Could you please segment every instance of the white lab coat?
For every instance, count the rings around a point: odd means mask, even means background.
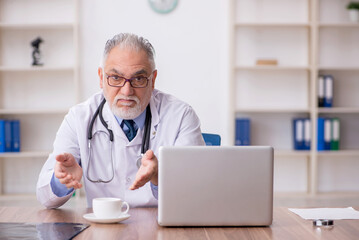
[[[86,177],[89,153],[87,135],[89,123],[103,98],[103,93],[99,92],[85,102],[72,107],[59,128],[54,144],[54,149],[41,170],[37,185],[37,198],[45,207],[54,208],[61,206],[71,197],[72,193],[62,197],[58,197],[53,193],[50,183],[54,170],[55,156],[63,152],[71,153],[83,168],[83,182],[86,194],[88,207],[92,207],[92,199],[98,197],[118,197],[128,202],[131,207],[146,206],[157,206],[157,201],[153,196],[150,183],[137,190],[127,190],[136,177],[137,169],[136,162],[140,155],[144,129],[139,129],[135,138],[130,143],[110,109],[109,105],[106,103],[103,109],[103,116],[109,128],[113,130],[114,138],[112,152],[115,174],[113,180],[109,183],[92,183]],[[205,145],[201,134],[200,123],[199,119],[192,108],[187,104],[172,96],[155,89],[150,100],[152,119],[150,135],[150,148],[158,157],[158,150],[160,146],[189,145]],[[96,180],[100,177],[105,181],[112,176],[111,160],[109,159],[110,149],[110,139],[92,142],[93,152],[90,170],[91,179]],[[92,132],[93,136],[100,131],[108,132],[97,116]],[[96,168],[96,172],[91,171]]]

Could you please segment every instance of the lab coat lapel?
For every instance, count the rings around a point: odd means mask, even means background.
[[[154,102],[153,97],[151,97],[150,102],[151,116],[152,114],[151,125],[150,137],[151,141],[156,135],[157,131],[157,126],[159,123],[159,117],[157,107],[155,101]]]

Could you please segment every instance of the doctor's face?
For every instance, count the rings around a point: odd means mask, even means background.
[[[155,80],[157,75],[157,71],[152,69],[146,52],[142,50],[138,51],[126,48],[122,48],[117,46],[110,51],[106,60],[104,63],[104,67],[97,70],[100,78],[100,87],[103,89],[104,95],[114,114],[119,117],[125,119],[133,119],[139,116],[145,109],[149,103],[154,86]],[[109,85],[109,79],[111,85],[113,85],[112,80],[117,80],[123,78],[129,79],[133,78],[140,79],[143,77],[148,78],[148,82],[146,87],[138,88],[133,88],[128,80],[122,87],[114,86]],[[132,84],[135,85],[134,81]]]

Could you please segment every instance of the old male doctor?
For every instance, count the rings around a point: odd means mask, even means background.
[[[92,96],[86,101],[71,108],[62,123],[57,133],[53,151],[49,156],[40,173],[37,185],[37,198],[46,208],[55,208],[59,207],[69,200],[75,189],[81,188],[83,183],[86,194],[88,207],[92,207],[92,199],[98,197],[118,197],[128,202],[131,207],[146,206],[156,206],[158,190],[158,150],[160,146],[189,145],[205,145],[201,133],[200,122],[192,107],[170,95],[154,89],[157,72],[154,59],[154,49],[148,40],[133,34],[126,33],[117,35],[107,41],[103,56],[103,66],[99,67],[98,72],[102,91]],[[143,141],[147,123],[148,134],[148,149],[141,157],[141,149],[147,141]]]

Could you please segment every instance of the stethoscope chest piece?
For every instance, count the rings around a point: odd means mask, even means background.
[[[136,164],[137,168],[139,169],[142,163],[142,158],[143,154],[141,154],[141,156],[137,159]]]

